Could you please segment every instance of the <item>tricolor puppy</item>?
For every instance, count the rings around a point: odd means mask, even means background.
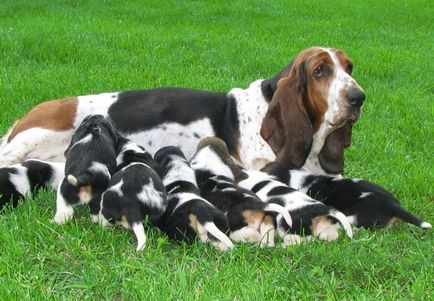
[[[28,159],[21,164],[16,164],[6,168],[0,168],[0,210],[5,206],[10,203],[13,207],[17,206],[19,200],[23,199],[26,196],[32,196],[40,188],[45,187],[43,188],[51,187],[57,190],[57,187],[64,176],[64,163],[55,163],[32,159]]]
[[[55,222],[62,224],[71,219],[73,215],[73,207],[79,204],[89,204],[91,213],[92,220],[97,222],[97,215],[99,211],[100,199],[101,195],[108,187],[111,175],[116,170],[116,149],[118,142],[117,134],[111,122],[102,115],[90,115],[84,119],[74,134],[70,144],[65,153],[66,160],[65,167],[65,177],[59,186],[57,194]]]
[[[387,227],[391,227],[400,220],[426,229],[431,228],[431,224],[427,223],[404,209],[396,198],[389,192],[380,186],[368,181],[347,179],[341,177],[323,176],[315,175],[305,172],[291,170],[286,172],[281,179],[295,188],[343,212],[349,219],[351,223],[358,227],[370,228],[374,226]]]
[[[162,169],[162,179],[168,193],[168,207],[162,219],[161,227],[167,234],[171,238],[179,241],[185,239],[191,243],[198,236],[203,243],[209,242],[217,248],[222,251],[234,248],[231,240],[227,237],[225,233],[229,232],[229,227],[228,222],[223,212],[219,210],[205,199],[201,197],[197,184],[194,171],[190,166],[186,158],[182,152],[178,147],[169,146],[159,150],[155,155],[155,159],[160,165]]]
[[[123,167],[112,176],[109,187],[103,194],[101,200],[101,207],[99,217],[99,222],[103,225],[118,223],[128,229],[131,228],[135,233],[137,240],[137,251],[141,250],[145,247],[146,239],[143,223],[146,216],[152,225],[158,226],[160,219],[166,210],[167,202],[166,190],[158,174],[154,169],[157,164],[149,153],[146,152],[144,148],[124,138],[120,138],[122,145],[119,153],[117,157],[118,166]]]
[[[277,204],[273,203],[268,204],[261,201],[254,193],[235,184],[234,179],[235,172],[237,177],[241,169],[232,161],[225,143],[220,139],[216,137],[209,137],[201,140],[198,146],[197,151],[190,162],[192,167],[196,173],[196,177],[202,196],[219,209],[227,216],[231,233],[230,238],[235,241],[259,243],[260,246],[274,246],[275,226],[275,219],[272,213],[277,213],[284,217],[284,222],[287,227],[291,227],[292,223],[291,217],[283,207]]]
[[[283,246],[301,243],[303,234],[309,239],[312,235],[322,240],[330,241],[339,238],[339,229],[343,227],[347,235],[352,238],[353,233],[349,222],[345,215],[337,210],[311,198],[307,195],[294,189],[289,187],[278,180],[277,175],[281,171],[276,163],[269,163],[262,171],[246,170],[248,177],[237,184],[242,187],[252,190],[259,198],[265,202],[278,204],[284,207],[289,213],[293,220],[293,224],[291,228],[284,222],[281,216],[277,216],[277,230],[279,235],[283,240]],[[287,168],[284,172],[288,173]]]

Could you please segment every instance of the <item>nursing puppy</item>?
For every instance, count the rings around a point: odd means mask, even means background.
[[[109,188],[102,194],[99,218],[100,225],[106,225],[118,223],[128,229],[132,229],[137,239],[137,251],[141,250],[145,247],[146,239],[143,223],[146,216],[152,225],[158,226],[160,219],[166,210],[167,202],[167,197],[166,190],[158,174],[154,169],[157,164],[149,153],[142,147],[124,138],[120,138],[121,144],[117,158],[117,163],[120,168],[112,177],[110,181]]]
[[[177,147],[169,146],[161,149],[155,154],[155,159],[160,165],[162,169],[162,179],[168,193],[168,205],[165,213],[162,219],[161,227],[167,234],[171,238],[178,241],[186,239],[190,243],[198,236],[203,243],[209,242],[218,249],[223,251],[234,248],[231,240],[224,234],[229,231],[228,223],[224,213],[219,210],[201,196],[197,185],[194,171],[190,166],[182,151]]]
[[[231,233],[230,238],[235,241],[259,243],[260,246],[274,246],[275,226],[275,219],[272,213],[277,213],[283,216],[286,227],[291,227],[292,223],[291,217],[283,207],[277,204],[273,203],[268,204],[261,201],[254,193],[235,184],[234,179],[234,174],[240,171],[231,158],[225,143],[220,139],[216,137],[208,137],[200,141],[196,153],[191,160],[191,165],[196,173],[196,177],[200,190],[202,196],[219,209],[227,216]]]
[[[355,180],[329,176],[319,176],[304,172],[291,170],[290,172],[280,167],[283,170],[281,180],[293,187],[343,212],[349,219],[351,223],[358,227],[370,228],[374,226],[387,227],[391,227],[400,220],[417,226],[425,229],[432,228],[431,224],[427,223],[404,209],[393,195],[378,185],[364,180]]]
[[[91,216],[93,221],[97,221],[97,215],[99,211],[100,199],[102,193],[107,189],[111,175],[115,171],[116,165],[116,149],[118,142],[117,134],[111,122],[102,115],[89,115],[82,122],[74,134],[70,144],[65,152],[66,161],[65,166],[65,176],[58,188],[56,204],[57,206],[54,221],[62,225],[73,217],[73,207],[79,204],[89,204]]]
[[[50,187],[56,189],[60,182],[64,176],[64,171],[65,163],[59,163],[49,162],[33,159],[28,159],[21,164],[17,164],[4,168],[0,168],[0,210],[9,203],[14,207],[16,207],[19,201],[26,196],[31,196],[41,188],[46,188]]]
[[[275,163],[269,163],[262,171],[248,170],[243,171],[249,176],[241,181],[237,185],[251,190],[258,195],[259,198],[265,202],[279,204],[285,208],[291,216],[293,221],[292,227],[288,227],[283,221],[281,216],[277,216],[277,230],[279,235],[283,240],[283,246],[301,243],[303,234],[308,239],[312,236],[328,241],[334,240],[339,237],[339,229],[343,227],[347,235],[352,238],[353,233],[349,222],[345,215],[337,210],[311,198],[307,195],[288,186],[277,180],[279,170],[275,167]]]

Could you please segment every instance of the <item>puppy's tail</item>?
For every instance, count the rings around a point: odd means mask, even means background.
[[[329,213],[329,215],[339,221],[340,225],[341,224],[345,231],[348,236],[348,237],[352,238],[353,237],[353,233],[351,225],[347,217],[341,212],[334,209],[331,209]]]
[[[275,212],[282,215],[282,216],[289,227],[292,227],[292,219],[289,213],[285,208],[280,205],[273,203],[269,203],[264,207],[264,211]]]
[[[404,209],[403,207],[399,206],[395,206],[393,212],[395,217],[399,218],[400,219],[405,222],[409,223],[424,229],[428,229],[433,228],[431,224],[422,220],[416,216],[409,212]]]
[[[72,185],[77,187],[81,187],[86,186],[91,184],[93,177],[90,173],[84,173],[76,177],[74,175],[70,174],[67,176],[67,181]]]
[[[228,248],[226,249],[232,249],[234,246],[232,242],[227,235],[222,232],[213,222],[207,222],[203,225],[205,229],[205,230],[216,238],[221,242],[224,243],[222,244]]]

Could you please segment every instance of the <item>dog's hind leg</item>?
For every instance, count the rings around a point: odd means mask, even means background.
[[[274,247],[275,245],[275,229],[274,224],[273,217],[269,215],[266,215],[263,220],[260,226],[260,231],[261,239],[259,243],[260,248],[261,247]]]
[[[57,132],[50,130],[37,128],[33,128],[22,132],[17,135],[10,141],[4,140],[0,148],[0,167],[6,167],[16,163],[19,163],[28,158],[40,159],[41,160],[62,162],[65,161],[64,152],[68,145],[72,136],[72,131],[67,131]]]

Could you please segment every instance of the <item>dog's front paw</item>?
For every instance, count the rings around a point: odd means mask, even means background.
[[[58,210],[55,215],[54,220],[57,224],[64,224],[73,218],[73,210],[71,207],[71,210],[64,210],[60,211]]]

